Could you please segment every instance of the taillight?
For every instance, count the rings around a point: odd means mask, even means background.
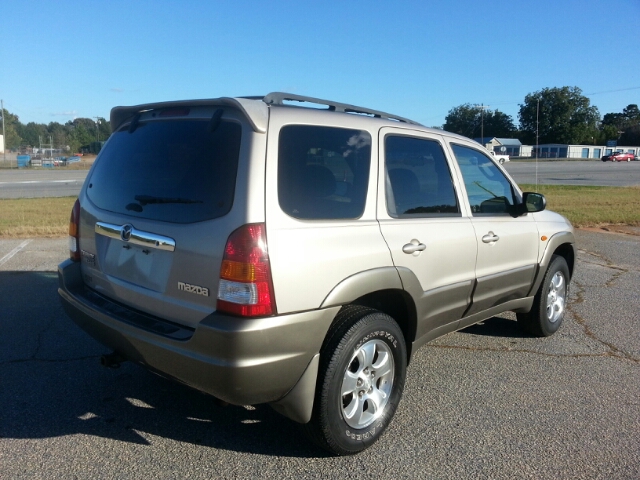
[[[71,212],[69,227],[69,249],[70,259],[74,261],[80,261],[81,257],[79,242],[79,230],[80,208],[80,204],[77,198]]]
[[[237,229],[228,238],[221,267],[218,293],[217,310],[238,315],[251,317],[271,315],[276,313],[270,265],[267,248],[265,228],[265,224],[248,224]]]

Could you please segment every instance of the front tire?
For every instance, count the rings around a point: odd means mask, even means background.
[[[402,396],[406,372],[406,347],[403,334],[397,323],[389,316],[376,310],[360,306],[347,306],[341,311],[324,344],[320,356],[320,364],[312,420],[302,427],[308,437],[318,445],[338,455],[351,455],[366,449],[378,440],[392,419]]]
[[[534,300],[534,304],[530,312],[517,314],[518,325],[525,331],[537,337],[545,337],[554,334],[559,328],[564,318],[569,291],[570,274],[566,261],[563,257],[554,255]]]

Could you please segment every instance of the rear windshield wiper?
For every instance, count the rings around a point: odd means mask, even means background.
[[[142,206],[149,204],[188,204],[203,203],[203,201],[190,199],[170,197],[159,197],[148,195],[137,195],[133,198]]]
[[[148,195],[137,195],[133,198],[139,203],[129,203],[125,208],[130,211],[141,212],[143,211],[143,207],[149,204],[186,204],[205,203],[200,200],[196,200],[181,198],[163,197],[159,197]]]

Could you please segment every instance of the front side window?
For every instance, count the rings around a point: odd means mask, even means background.
[[[460,212],[449,168],[441,146],[437,141],[414,137],[390,135],[385,138],[386,199],[388,214],[393,217],[441,216],[446,215],[459,215]]]
[[[294,218],[314,220],[329,219],[349,219],[360,217],[364,210],[369,178],[371,150],[371,135],[365,131],[331,127],[302,125],[289,125],[281,129],[279,139],[278,170],[278,195],[279,203],[283,211]]]
[[[451,144],[453,151],[463,176],[471,209],[473,216],[487,214],[492,215],[509,213],[515,203],[513,187],[501,171],[487,155],[475,149],[466,146]]]

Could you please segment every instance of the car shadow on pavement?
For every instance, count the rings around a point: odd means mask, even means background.
[[[36,439],[79,434],[145,445],[153,445],[157,437],[219,449],[267,455],[302,457],[323,457],[328,455],[305,440],[296,424],[282,417],[265,404],[255,407],[221,406],[211,397],[182,385],[159,377],[134,364],[124,362],[118,370],[100,367],[100,356],[108,351],[83,332],[64,313],[57,294],[57,275],[53,272],[0,272],[0,438]]]
[[[509,313],[499,316],[495,316],[483,321],[460,330],[460,333],[463,333],[475,335],[496,337],[501,338],[533,338],[530,334],[524,332],[519,328],[517,323],[513,314],[507,314]],[[513,316],[514,318],[509,318],[509,316]]]

